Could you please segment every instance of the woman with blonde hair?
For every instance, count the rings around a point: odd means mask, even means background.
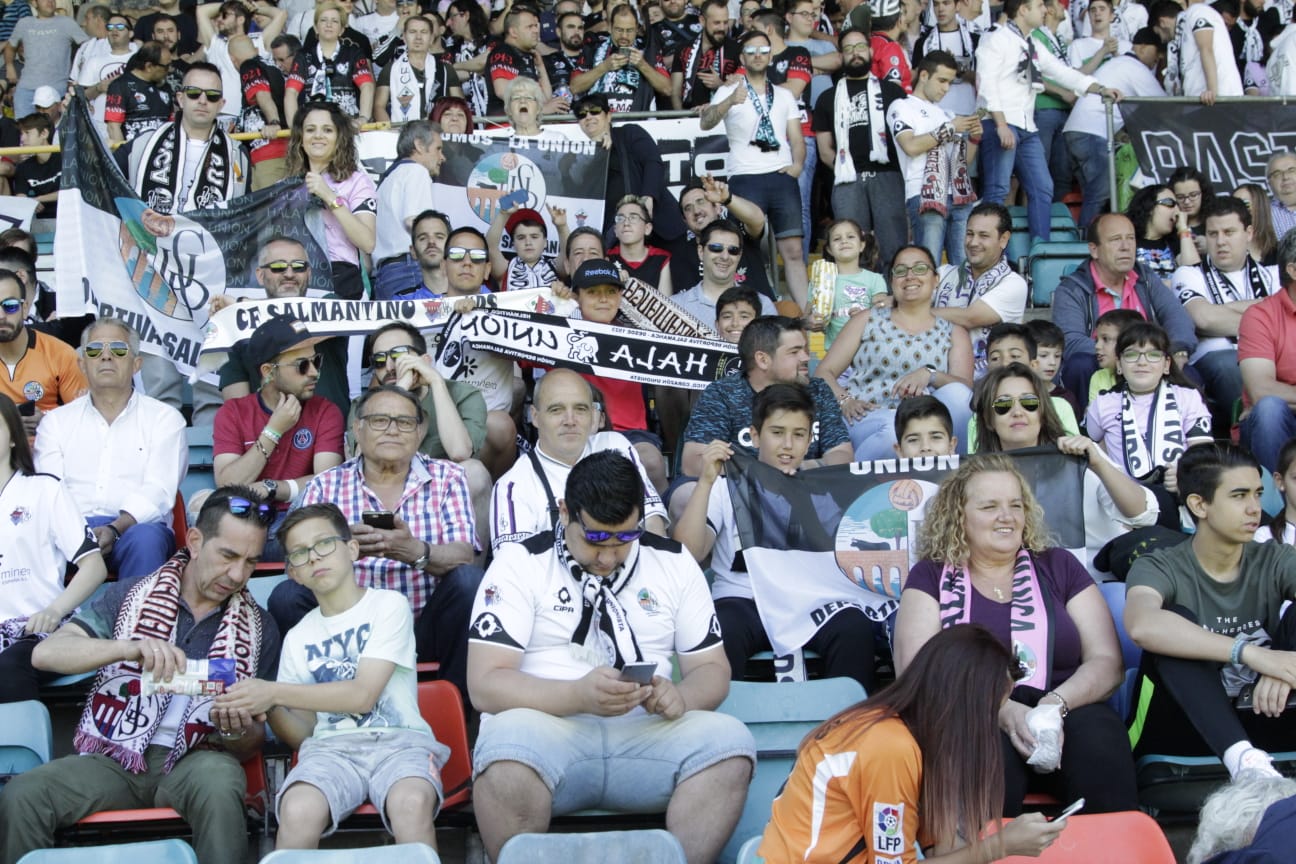
[[[903,591],[896,624],[894,655],[897,672],[903,672],[926,642],[944,629],[964,622],[985,625],[1017,658],[1027,673],[998,712],[1005,767],[1004,814],[1019,815],[1026,792],[1036,785],[1069,801],[1084,796],[1088,813],[1138,809],[1133,760],[1122,720],[1104,701],[1123,680],[1120,648],[1109,610],[1094,581],[1068,550],[1052,547],[1041,507],[1009,456],[980,454],[964,461],[953,475],[947,477],[928,506],[918,545],[919,562],[910,572]],[[1049,729],[1057,733],[1054,748],[1047,746]]]

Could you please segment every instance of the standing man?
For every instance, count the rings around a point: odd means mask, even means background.
[[[800,195],[796,180],[805,164],[805,142],[795,95],[785,87],[777,86],[766,77],[773,49],[764,33],[752,31],[744,35],[740,43],[744,76],[735,83],[722,86],[701,114],[700,127],[705,132],[723,120],[729,144],[730,189],[755,204],[768,215],[783,263],[788,290],[799,307],[806,305],[808,280],[803,252]]]
[[[109,142],[134,140],[165,124],[171,116],[173,101],[169,92],[162,86],[173,58],[170,50],[158,42],[146,42],[126,61],[125,72],[105,83],[104,120]]]
[[[277,136],[284,128],[285,109],[284,104],[285,80],[276,66],[265,61],[249,37],[244,35],[231,38],[228,44],[229,59],[237,66],[241,85],[241,109],[236,126],[238,132],[260,132],[260,137],[248,142],[252,176],[250,190],[255,191],[269,186],[286,176],[286,161],[289,138]]]
[[[869,33],[849,29],[840,39],[843,62],[842,76],[834,87],[823,94],[816,103],[813,121],[820,162],[833,166],[832,208],[836,217],[854,219],[863,229],[872,231],[878,242],[880,266],[887,267],[895,253],[908,239],[908,227],[903,219],[896,218],[898,202],[904,200],[905,186],[895,149],[894,137],[888,134],[887,115],[893,103],[907,97],[904,88],[890,81],[881,81],[871,72],[872,58]]]
[[[676,110],[693,109],[707,105],[726,80],[739,71],[740,47],[729,36],[729,15],[726,0],[706,0],[701,7],[701,31],[690,41],[679,44],[674,55],[671,98],[672,107]],[[681,0],[668,0],[682,4]]]
[[[554,93],[574,92],[571,83],[583,59],[585,47],[585,32],[584,17],[578,8],[557,9],[558,4],[554,4],[556,44],[545,43],[555,50],[543,56],[547,74]],[[564,0],[569,5],[574,5],[573,0]],[[635,20],[637,30],[637,16]]]
[[[391,297],[395,288],[407,288],[415,268],[409,257],[409,244],[404,240],[411,236],[414,220],[421,213],[434,209],[433,178],[437,176],[444,161],[440,125],[426,120],[412,120],[401,127],[396,146],[397,160],[387,171],[378,184],[376,227],[376,242],[373,254],[376,266],[375,296]]]
[[[983,122],[982,163],[983,201],[1002,205],[1007,197],[1011,177],[1015,172],[1028,198],[1028,223],[1032,240],[1048,240],[1053,184],[1033,113],[1036,94],[1042,91],[1045,77],[1073,91],[1077,97],[1091,91],[1119,101],[1120,92],[1102,86],[1096,79],[1074,70],[1048,52],[1038,52],[1036,42],[1028,35],[1043,23],[1045,0],[1005,0],[1004,11],[1009,23],[983,34],[977,50],[978,106],[990,113]]]
[[[610,35],[585,49],[571,78],[570,89],[578,96],[592,91],[607,95],[610,110],[618,112],[651,110],[656,104],[665,107],[672,92],[672,80],[656,51],[639,36],[637,18],[633,6],[622,2],[613,9],[610,20]]]
[[[924,29],[915,42],[912,58],[912,69],[918,70],[924,57],[930,52],[943,50],[955,58],[959,72],[939,105],[955,115],[972,115],[976,108],[975,68],[975,52],[981,35],[958,12],[958,0],[932,0],[935,24]]]
[[[221,2],[202,3],[196,10],[199,38],[205,52],[205,59],[218,69],[222,79],[225,108],[223,119],[234,120],[242,103],[241,94],[239,64],[232,59],[228,43],[237,36],[250,38],[258,55],[269,57],[269,44],[281,31],[287,20],[287,12],[271,4],[256,3],[251,0],[225,0]],[[259,32],[249,34],[249,21],[254,14],[268,21]]]
[[[1245,95],[1227,26],[1221,15],[1205,0],[1189,0],[1189,5],[1177,16],[1173,39],[1168,44],[1165,78],[1167,90],[1170,94],[1196,98],[1204,105],[1213,105],[1217,96],[1232,97]]]
[[[908,57],[904,47],[899,40],[902,34],[908,30],[908,21],[905,14],[906,0],[870,0],[871,28],[870,42],[872,57],[872,73],[878,80],[891,82],[900,86],[908,93],[912,87],[912,75]]]
[[[660,7],[663,17],[658,21],[650,25],[656,42],[660,47],[663,63],[672,69],[677,55],[681,49],[695,40],[703,31],[701,16],[692,10],[687,0],[661,0]]]
[[[7,82],[14,87],[13,104],[16,117],[23,118],[35,110],[34,97],[37,88],[43,86],[53,87],[59,93],[66,92],[72,60],[72,49],[90,39],[73,18],[56,14],[56,0],[35,0],[35,15],[20,19],[3,49]],[[17,69],[16,55],[20,47],[23,53],[21,77]]]
[[[44,414],[81,396],[87,389],[86,380],[78,366],[75,352],[69,345],[47,334],[28,328],[26,319],[36,298],[36,288],[27,288],[16,272],[0,269],[0,362],[4,363],[0,376],[0,396],[7,397],[18,406],[28,437],[33,436]]]
[[[463,93],[458,74],[452,66],[430,52],[435,27],[431,19],[421,16],[411,16],[404,21],[403,32],[405,50],[384,67],[378,78],[374,104],[376,121],[399,124],[418,119],[424,120],[430,117],[436,100],[446,96],[462,97]]]
[[[536,12],[530,6],[512,6],[505,16],[504,23],[505,38],[495,44],[487,59],[485,73],[489,88],[488,115],[504,115],[508,86],[516,77],[527,77],[539,82],[545,101],[552,96],[544,64],[538,50],[540,25]]]
[[[1113,9],[1111,0],[1089,0],[1088,17],[1091,24],[1091,36],[1074,38],[1067,50],[1067,59],[1070,66],[1086,74],[1092,75],[1106,62],[1129,51],[1132,44],[1128,38],[1118,38],[1113,31]]]
[[[1268,181],[1272,196],[1272,218],[1275,235],[1280,240],[1287,232],[1296,227],[1296,153],[1289,151],[1276,151],[1270,156],[1266,171]]]
[[[170,524],[177,491],[189,463],[184,418],[178,411],[133,389],[132,378],[140,365],[139,336],[130,325],[120,319],[100,318],[83,331],[78,364],[88,382],[87,394],[52,411],[42,422],[34,453],[37,471],[61,477],[93,531],[108,568],[120,580],[131,580],[153,572],[174,552],[176,541]]]
[[[91,115],[97,128],[106,140],[108,132],[104,117],[109,84],[125,71],[127,63],[138,47],[131,39],[131,25],[125,15],[114,13],[109,17],[105,26],[106,38],[93,42],[95,50],[91,50],[92,43],[85,44],[79,51],[71,73],[75,83],[85,87],[86,97],[91,103]]]

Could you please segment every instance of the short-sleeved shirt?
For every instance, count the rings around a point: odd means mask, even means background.
[[[1282,605],[1285,600],[1296,599],[1296,548],[1280,543],[1252,543],[1244,544],[1237,579],[1227,583],[1218,582],[1205,572],[1193,551],[1191,543],[1182,543],[1138,558],[1131,567],[1127,580],[1127,587],[1150,587],[1162,596],[1162,608],[1181,606],[1192,612],[1201,626],[1211,632],[1229,636],[1255,633],[1261,630],[1272,636],[1278,633]]]
[[[0,489],[0,550],[0,621],[32,615],[47,608],[63,591],[66,565],[99,550],[98,544],[70,493],[57,477],[47,474],[24,474],[17,471]]]
[[[727,441],[756,457],[757,450],[751,436],[752,404],[756,394],[744,375],[736,375],[710,384],[703,392],[692,412],[683,438],[687,442],[707,444],[714,440]],[[819,459],[828,451],[850,440],[838,403],[828,383],[817,377],[811,377],[807,386],[815,402],[816,415],[812,429],[812,438],[805,459]]]
[[[716,302],[712,300],[706,295],[703,285],[699,283],[691,288],[674,294],[670,299],[678,306],[691,314],[699,321],[712,329],[716,329]],[[764,293],[760,293],[761,315],[778,315],[777,310],[772,300]],[[736,285],[742,285],[736,281]]]
[[[364,213],[377,214],[377,189],[367,171],[360,168],[344,180],[338,180],[328,173],[323,175],[326,182],[332,187],[347,209],[356,214]],[[359,250],[346,235],[340,223],[331,210],[324,210],[326,244],[330,260],[359,265]]]
[[[790,81],[800,81],[805,85],[796,101],[801,121],[803,135],[809,137],[814,134],[810,119],[811,97],[811,82],[814,75],[811,56],[808,50],[802,47],[789,46],[772,59],[767,71],[767,76],[775,85],[783,85]]]
[[[872,74],[881,81],[887,81],[902,87],[907,94],[912,91],[912,74],[907,53],[903,45],[885,34],[874,32],[870,39],[873,60],[871,70]]]
[[[651,26],[653,32],[664,56],[673,57],[681,47],[690,43],[702,32],[702,25],[697,14],[686,14],[680,21],[672,21],[664,18]]]
[[[706,525],[715,538],[710,557],[710,569],[715,575],[712,585],[712,595],[714,599],[736,597],[754,600],[754,594],[744,561],[739,556],[742,550],[733,504],[727,481],[720,476],[711,488],[706,515]]]
[[[488,55],[485,69],[488,91],[488,114],[497,115],[504,113],[504,101],[496,95],[495,86],[498,81],[511,81],[519,77],[525,77],[539,81],[539,72],[533,55],[524,53],[502,41],[498,41]]]
[[[33,400],[41,412],[48,412],[81,396],[87,389],[87,383],[76,361],[76,354],[70,346],[56,338],[26,327],[27,349],[14,368],[0,362],[0,395],[6,396],[17,405]]]
[[[911,132],[915,137],[935,132],[942,125],[954,119],[954,115],[940,106],[914,95],[892,103],[887,112],[888,124],[893,140],[903,132]],[[919,196],[927,174],[926,168],[928,151],[912,157],[900,147],[896,147],[896,153],[904,179],[906,200]],[[946,179],[950,186],[947,192],[952,191],[953,177]],[[958,143],[952,143],[947,145],[937,145],[956,149]]]
[[[104,122],[122,124],[124,138],[129,141],[161,126],[170,120],[172,110],[172,102],[168,91],[138,77],[132,72],[126,72],[112,81],[107,90],[104,114]]]
[[[1183,266],[1174,270],[1171,287],[1183,305],[1196,300],[1203,300],[1208,303],[1214,303],[1201,266]],[[1239,300],[1256,300],[1248,275],[1248,267],[1227,273],[1215,271],[1231,285]],[[1202,336],[1189,360],[1193,364],[1206,354],[1216,351],[1231,350],[1236,347],[1236,341],[1227,337],[1210,337]],[[1270,266],[1262,268],[1261,276],[1271,294],[1282,290],[1277,267]]]
[[[73,18],[57,14],[43,19],[33,15],[19,20],[10,36],[9,44],[16,49],[22,46],[24,59],[19,80],[19,86],[32,89],[42,86],[51,86],[61,94],[65,91],[71,66],[73,48],[89,38]]]
[[[372,708],[365,714],[317,711],[311,736],[318,739],[358,732],[377,732],[384,729],[402,729],[423,732],[432,731],[419,713],[417,697],[416,653],[412,614],[407,600],[397,592],[369,588],[352,607],[336,615],[325,616],[318,607],[310,611],[284,637],[278,675],[279,682],[311,685],[354,680],[363,659],[392,662],[395,668]]]
[[[336,405],[340,412],[348,412],[350,408],[349,384],[347,379],[348,337],[334,337],[316,344],[316,349],[322,356],[322,365],[314,396],[324,398]],[[247,384],[253,391],[261,382],[260,368],[250,357],[248,341],[239,341],[231,347],[226,361],[219,370],[219,385],[222,389],[234,384]],[[333,299],[334,295],[329,294],[325,299]]]
[[[336,103],[350,117],[360,116],[360,87],[374,81],[370,62],[366,52],[356,43],[341,41],[334,57],[321,60],[317,46],[299,51],[285,85],[308,99],[322,99]]]
[[[1240,363],[1250,359],[1264,359],[1275,363],[1276,380],[1288,384],[1296,384],[1296,307],[1286,290],[1279,290],[1269,297],[1254,304],[1244,311],[1239,327],[1238,356]]]
[[[1067,680],[1082,663],[1081,639],[1077,625],[1066,610],[1067,604],[1082,591],[1096,583],[1072,553],[1059,547],[1032,554],[1038,579],[1051,607],[1050,621],[1052,628],[1052,667],[1049,677],[1050,686],[1058,686]],[[1011,649],[1013,639],[1011,619],[1012,603],[992,600],[969,587],[971,598],[970,621],[988,628],[1005,647]],[[941,564],[925,559],[911,568],[904,590],[914,589],[928,595],[939,603]]]
[[[761,236],[754,237],[748,233],[745,224],[739,222],[743,250],[734,278],[735,286],[750,287],[766,299],[772,299],[773,292],[766,269],[761,243]],[[671,299],[678,304],[683,286],[696,286],[703,275],[702,271],[697,239],[689,232],[672,246],[670,263],[672,284],[676,293]],[[709,316],[714,318],[714,303]]]
[[[1172,40],[1178,52],[1182,72],[1181,95],[1196,98],[1207,89],[1207,81],[1196,39],[1198,32],[1211,32],[1213,54],[1216,66],[1217,89],[1214,96],[1243,96],[1242,82],[1226,24],[1219,12],[1206,2],[1198,2],[1190,5],[1178,15]]]
[[[966,308],[979,299],[994,310],[1003,323],[1022,323],[1028,291],[1026,281],[1015,272],[1008,271],[1001,280],[979,297],[968,299],[964,302],[951,302],[957,294],[958,285],[964,274],[965,263],[961,268],[946,264],[941,271],[941,278],[933,302],[934,307],[957,307]],[[988,339],[989,327],[969,328],[977,374],[983,374],[987,363]]]
[[[551,680],[576,680],[591,671],[590,663],[572,653],[572,636],[582,618],[581,584],[557,554],[554,533],[547,531],[523,542],[502,544],[482,581],[474,604],[468,641],[505,648],[522,653],[520,672]],[[645,662],[657,663],[657,674],[671,676],[671,655],[693,655],[721,645],[721,635],[706,580],[696,562],[678,543],[647,533],[636,543],[622,566],[632,574],[616,595]]]
[[[258,94],[268,93],[277,110],[276,118],[279,122],[279,130],[283,130],[285,121],[284,98],[285,83],[281,71],[272,64],[265,63],[258,57],[251,57],[239,66],[241,86],[241,111],[236,125],[239,132],[261,132],[266,125],[266,118],[257,101]],[[247,142],[250,149],[250,161],[254,165],[263,161],[287,157],[288,138],[277,137],[269,140],[257,138]]]
[[[53,153],[43,162],[33,155],[16,165],[13,187],[15,195],[34,198],[59,190],[62,169],[61,160],[61,153]],[[40,213],[41,218],[54,218],[56,214],[56,202],[46,202]]]
[[[742,103],[729,107],[724,116],[724,129],[729,142],[728,168],[731,176],[769,174],[791,165],[792,157],[787,131],[789,122],[799,116],[796,98],[786,88],[767,82],[765,93],[757,91],[754,99],[750,93]],[[753,144],[758,128],[759,114],[755,106],[756,99],[766,106],[775,138],[780,145],[776,151],[763,152]],[[720,104],[739,87],[747,88],[746,79],[741,77],[737,83],[724,85],[717,89],[712,99],[712,104]]]
[[[432,177],[426,167],[411,160],[404,160],[388,170],[377,191],[376,243],[373,252],[374,263],[380,263],[391,257],[406,254],[410,246],[410,233],[405,220],[411,220],[426,210],[435,208]]]
[[[867,106],[866,79],[845,79],[850,105],[847,146],[857,172],[861,173],[868,172],[875,173],[900,170],[893,136],[883,131],[888,157],[888,162],[876,162],[869,158],[872,150],[872,133],[870,113]],[[835,117],[835,107],[837,88],[834,86],[823,92],[815,104],[812,122],[815,133],[824,132],[836,134]],[[883,102],[880,114],[884,123],[893,102],[907,98],[904,88],[890,81],[882,81],[880,90]],[[835,142],[835,146],[841,148],[841,142]]]
[[[1125,466],[1125,448],[1121,417],[1125,391],[1116,390],[1103,393],[1089,403],[1085,419],[1085,426],[1089,436],[1101,442],[1109,458],[1119,466]],[[1211,437],[1211,415],[1199,391],[1193,388],[1170,385],[1174,393],[1184,440]],[[1130,394],[1133,408],[1135,427],[1142,436],[1150,433],[1149,417],[1154,403],[1155,393]],[[1159,454],[1152,454],[1155,465],[1163,465]]]
[[[257,478],[282,479],[295,478],[315,474],[314,461],[316,455],[327,453],[343,454],[343,419],[340,411],[327,399],[313,396],[304,402],[297,423],[284,434]],[[213,432],[213,455],[242,455],[254,447],[272,412],[257,391],[225,402],[216,413]],[[287,509],[289,502],[279,502],[279,509]]]

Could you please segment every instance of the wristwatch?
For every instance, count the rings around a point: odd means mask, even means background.
[[[266,487],[268,497],[271,501],[275,500],[278,483],[272,479],[265,479],[260,482]]]
[[[426,568],[430,560],[430,545],[427,541],[423,541],[424,550],[422,555],[410,563],[414,568],[421,571]]]

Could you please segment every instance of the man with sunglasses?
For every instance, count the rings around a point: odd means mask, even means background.
[[[666,827],[680,840],[689,861],[714,861],[732,832],[744,804],[754,757],[754,741],[740,720],[714,711],[728,693],[729,668],[707,583],[697,564],[678,544],[644,532],[644,487],[638,468],[620,452],[603,450],[584,457],[572,468],[562,493],[556,527],[518,543],[503,543],[480,587],[472,613],[468,652],[468,687],[474,706],[484,713],[474,755],[474,810],[487,854],[497,861],[501,847],[516,833],[547,831],[552,816],[592,807],[627,812],[666,812]],[[677,658],[682,680],[671,682],[671,658]]]
[[[78,367],[75,353],[69,345],[52,336],[27,326],[26,320],[35,298],[35,291],[28,288],[13,270],[0,269],[0,360],[9,374],[0,376],[0,396],[6,397],[19,407],[27,435],[34,436],[44,414],[81,396],[87,389],[86,379]]]
[[[316,348],[322,337],[313,336],[302,322],[275,317],[257,328],[248,341],[248,354],[258,364],[261,386],[256,393],[227,401],[217,413],[213,430],[213,462],[216,482],[220,485],[235,483],[254,486],[283,516],[302,489],[314,476],[342,463],[344,424],[342,413],[329,400],[314,397],[324,357]],[[275,536],[266,546],[265,560],[282,560],[282,548]]]
[[[193,845],[204,864],[241,864],[247,858],[246,775],[239,762],[258,755],[264,740],[264,724],[246,711],[216,708],[210,696],[175,694],[158,699],[142,691],[146,675],[155,682],[171,681],[192,660],[221,661],[233,680],[274,677],[280,651],[279,629],[246,589],[262,551],[273,512],[250,488],[218,488],[205,502],[183,548],[152,573],[136,581],[115,583],[79,609],[72,619],[34,649],[32,663],[40,670],[65,674],[99,671],[73,741],[77,753],[36,768],[9,782],[0,796],[0,861],[15,862],[28,851],[53,847],[56,831],[100,810],[154,807],[160,800],[171,804],[193,829]]]
[[[140,367],[139,336],[129,324],[116,318],[101,318],[83,331],[78,365],[89,384],[86,395],[54,410],[42,421],[35,449],[36,470],[62,478],[90,525],[109,569],[121,580],[130,580],[155,571],[173,553],[176,541],[170,525],[177,490],[189,462],[184,418],[177,410],[135,390],[131,380]]]
[[[105,38],[92,40],[82,45],[73,63],[71,75],[75,82],[85,87],[86,96],[91,102],[91,115],[102,137],[107,139],[107,129],[104,118],[108,87],[113,80],[122,75],[130,58],[138,50],[138,45],[132,41],[132,25],[124,14],[112,13],[105,24]]]
[[[675,293],[670,300],[714,330],[716,322],[716,303],[721,294],[730,289],[747,283],[738,280],[739,267],[744,253],[743,235],[737,224],[727,219],[716,219],[703,228],[698,237],[697,250],[701,265],[701,280],[688,289]],[[764,293],[760,295],[761,315],[776,315],[777,311],[773,301]]]

